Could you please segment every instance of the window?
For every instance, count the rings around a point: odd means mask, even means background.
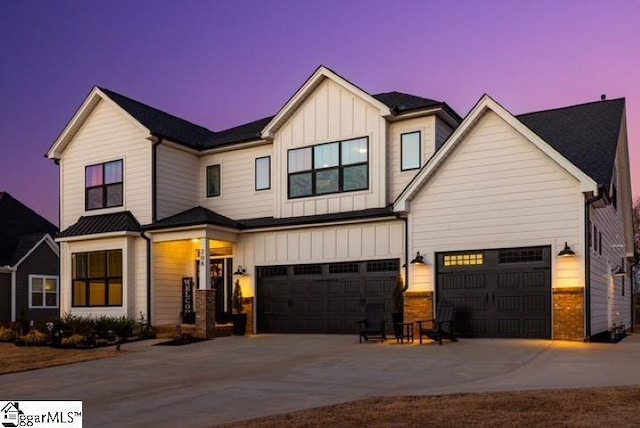
[[[598,230],[596,226],[594,224],[593,227],[593,247],[594,251],[598,252]]]
[[[368,189],[368,139],[364,137],[355,139],[329,143],[292,150],[288,151],[288,194],[290,199],[303,197]]]
[[[255,191],[270,189],[271,170],[270,163],[270,157],[268,156],[266,157],[256,158],[255,163]]]
[[[123,302],[122,267],[122,250],[110,250],[72,254],[72,306],[77,307],[104,306],[122,306]]]
[[[404,171],[420,168],[421,160],[421,133],[417,131],[415,132],[401,134],[401,170]]]
[[[444,255],[444,266],[468,266],[483,265],[483,253],[476,253],[472,254],[468,254]]]
[[[207,190],[207,197],[213,197],[220,196],[221,192],[221,187],[220,164],[216,165],[212,165],[207,167],[207,178],[206,176],[207,184],[206,182]]]
[[[85,167],[85,204],[86,210],[90,210],[122,206],[123,204],[123,160],[109,162]]]
[[[504,264],[509,263],[513,263],[534,262],[543,261],[543,248],[525,248],[521,249],[500,250],[498,257],[498,263]]]
[[[29,275],[29,308],[58,308],[58,286],[59,280],[57,276],[33,275]]]

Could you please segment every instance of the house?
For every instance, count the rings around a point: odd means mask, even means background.
[[[6,192],[0,192],[0,323],[6,324],[20,320],[46,320],[59,317],[59,247],[54,241],[58,228]]]
[[[216,133],[106,89],[95,86],[46,155],[60,165],[61,244],[61,309],[76,314],[145,315],[154,326],[177,325],[188,319],[182,298],[191,302],[190,282],[195,282],[195,327],[199,335],[212,335],[215,322],[226,322],[224,315],[231,310],[231,288],[236,279],[242,286],[252,332],[344,333],[353,331],[367,302],[382,302],[392,312],[392,291],[399,274],[408,283],[403,314],[408,321],[433,317],[437,300],[452,300],[456,308],[456,329],[470,337],[526,337],[587,340],[606,334],[613,326],[630,325],[631,199],[624,99],[608,100],[515,116],[486,94],[463,119],[444,102],[397,92],[371,95],[326,67],[319,67],[275,115]]]

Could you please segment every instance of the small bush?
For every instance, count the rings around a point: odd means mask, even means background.
[[[14,340],[15,340],[16,336],[14,332],[10,329],[5,328],[1,326],[0,327],[0,341],[5,342],[10,342]]]
[[[85,336],[75,334],[71,336],[66,338],[62,338],[61,343],[62,345],[67,346],[72,346],[79,345],[85,342],[86,340]]]
[[[30,332],[26,335],[20,337],[19,339],[25,342],[25,344],[34,345],[42,345],[47,344],[49,339],[48,335],[40,332],[36,330]]]

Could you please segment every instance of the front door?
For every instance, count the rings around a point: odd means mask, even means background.
[[[230,321],[232,290],[232,278],[231,274],[232,262],[232,258],[217,258],[211,257],[210,262],[211,288],[215,290],[215,319],[216,323],[223,324]],[[199,271],[196,260],[196,283],[199,283]]]

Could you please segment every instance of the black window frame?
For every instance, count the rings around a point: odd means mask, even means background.
[[[422,144],[421,135],[421,131],[414,131],[403,133],[401,133],[400,138],[400,169],[402,172],[420,169],[422,160],[421,146]],[[411,135],[413,134],[418,134],[418,153],[417,166],[408,168],[404,168],[403,144],[403,137],[406,135]]]
[[[221,186],[222,182],[221,173],[221,164],[216,164],[212,165],[208,165],[206,169],[206,194],[207,198],[213,197],[217,197],[221,196]],[[214,168],[218,168],[218,193],[210,193],[210,176],[209,171]]]
[[[89,165],[85,165],[85,172],[84,179],[85,183],[84,187],[85,205],[85,211],[89,211],[121,207],[124,205],[124,163],[123,158]],[[105,165],[114,163],[121,163],[121,181],[113,183],[105,183]],[[94,186],[88,186],[87,179],[87,169],[101,166],[102,174],[102,184]],[[121,187],[121,196],[119,204],[113,205],[108,205],[107,200],[108,188],[119,186]],[[93,190],[102,188],[102,205],[99,207],[89,208],[89,191]]]
[[[271,156],[262,156],[264,157],[259,157],[255,159],[254,176],[255,174],[254,187],[255,191],[271,190],[271,179],[272,175],[271,174]],[[268,180],[267,187],[263,187],[259,188],[258,185],[258,161],[263,159],[268,159]]]
[[[72,260],[80,256],[86,257],[84,277],[76,277],[76,270],[73,265],[73,261],[72,262],[71,282],[72,286],[71,295],[71,306],[75,308],[94,307],[124,307],[124,285],[123,281],[124,273],[124,262],[122,249],[108,249],[106,250],[72,253]],[[105,277],[92,277],[90,273],[89,262],[89,254],[102,254],[104,258],[105,268]],[[104,280],[104,304],[94,305],[91,304],[91,281],[99,281]],[[109,276],[109,253],[119,252],[120,256],[120,263],[121,269],[120,276]],[[109,304],[110,283],[119,281],[120,287],[120,304]],[[85,304],[81,305],[75,303],[75,289],[77,285],[84,287]]]
[[[369,190],[370,186],[370,161],[369,136],[362,136],[364,137],[351,138],[343,140],[333,141],[309,146],[292,148],[287,151],[287,195],[288,199],[296,199],[329,195]],[[320,146],[338,143],[339,150],[338,155],[338,165],[324,168],[315,168],[315,148]],[[342,164],[343,144],[352,141],[360,140],[362,139],[366,140],[366,160],[362,162],[347,164]],[[362,188],[344,190],[344,172],[346,169],[366,166],[366,187]],[[338,170],[338,190],[334,192],[317,193],[316,181],[317,173],[330,171],[332,170]],[[311,169],[293,172],[289,172],[289,157],[291,152],[304,149],[311,149]],[[291,196],[291,178],[296,176],[306,175],[311,174],[311,193],[297,196]]]

